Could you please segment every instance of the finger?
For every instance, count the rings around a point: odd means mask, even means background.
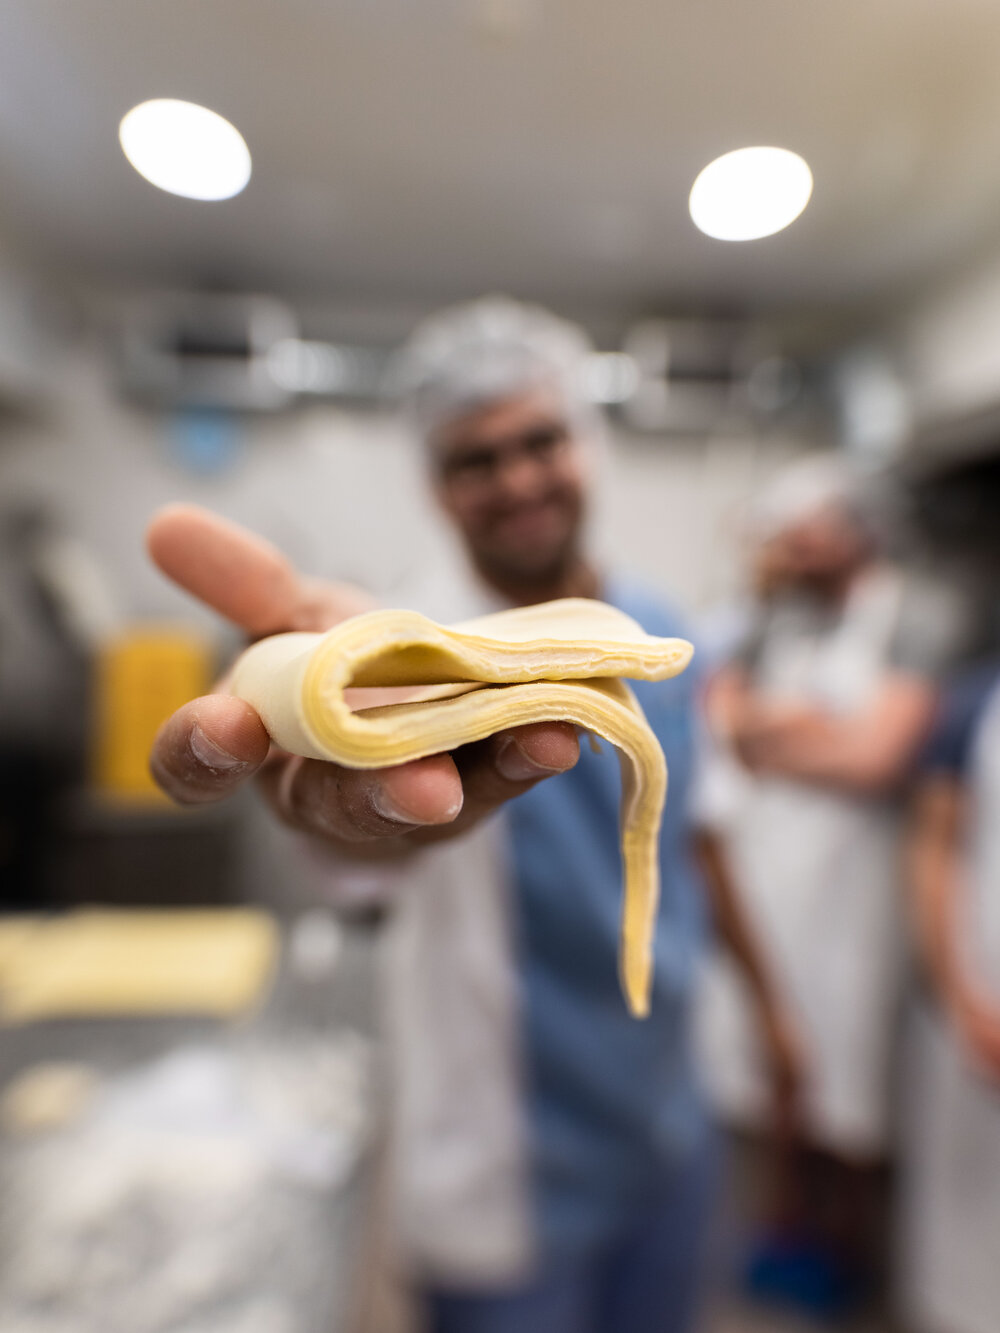
[[[290,630],[324,630],[346,617],[371,608],[373,601],[356,589],[304,579],[275,547],[243,528],[195,505],[173,504],[157,512],[147,530],[147,548],[157,566],[179,586],[255,637]]]
[[[575,764],[579,751],[575,730],[569,723],[544,723],[502,732],[479,745],[465,747],[453,756],[442,754],[381,770],[354,770],[321,761],[292,758],[261,773],[261,782],[273,807],[284,820],[301,830],[353,844],[409,833],[416,842],[435,841],[461,832],[503,802],[522,793],[540,779],[565,770]]]
[[[150,763],[153,776],[164,791],[176,801],[185,804],[206,803],[221,799],[234,791],[263,764],[268,755],[270,742],[263,724],[254,709],[242,700],[224,695],[207,695],[184,705],[161,728],[154,742]]]
[[[541,780],[573,768],[579,757],[579,743],[575,727],[569,722],[545,722],[507,730],[455,753],[463,784],[464,800],[462,812],[455,822],[453,831],[457,832],[486,816],[505,802],[521,794]]]
[[[454,761],[447,753],[380,770],[354,770],[332,763],[295,757],[270,765],[261,775],[261,784],[273,808],[283,820],[300,830],[344,842],[357,843],[397,836],[422,828],[452,824],[463,805],[462,782]]]
[[[287,628],[288,617],[304,596],[301,581],[290,563],[275,548],[249,532],[197,506],[176,504],[158,511],[147,530],[147,548],[157,566],[179,586],[252,634],[264,634]]]

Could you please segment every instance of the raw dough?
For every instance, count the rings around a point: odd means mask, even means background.
[[[651,638],[627,615],[598,601],[567,599],[496,613],[447,628],[411,611],[378,610],[348,619],[325,634],[292,633],[265,639],[242,654],[230,677],[230,691],[255,706],[276,744],[292,753],[363,769],[391,766],[481,740],[501,730],[539,721],[566,720],[606,738],[619,749],[623,773],[622,844],[625,883],[620,956],[621,983],[633,1015],[648,1014],[651,984],[652,943],[659,887],[658,833],[668,778],[663,753],[624,677],[657,681],[680,673],[694,652],[686,640]]]

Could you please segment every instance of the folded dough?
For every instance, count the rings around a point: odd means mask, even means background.
[[[659,888],[658,833],[668,778],[663,753],[635,698],[620,677],[659,681],[680,673],[694,652],[686,640],[649,637],[633,619],[603,602],[567,599],[499,612],[447,628],[411,611],[377,610],[348,619],[325,634],[291,633],[264,639],[241,655],[230,677],[230,691],[255,706],[275,744],[292,753],[367,770],[394,765],[477,741],[506,728],[542,721],[566,720],[607,739],[619,750],[623,779],[621,844],[625,872],[619,975],[632,1014],[647,1015],[652,977],[652,944]]]

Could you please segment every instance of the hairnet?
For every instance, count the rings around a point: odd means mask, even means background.
[[[547,385],[557,390],[571,421],[580,428],[594,428],[601,418],[584,391],[583,370],[592,347],[581,329],[537,306],[521,304],[505,297],[491,297],[442,310],[419,325],[397,358],[390,381],[413,428],[424,442],[430,443],[447,423],[485,406]]]
[[[750,531],[757,540],[766,540],[832,506],[842,509],[870,536],[874,536],[873,517],[866,504],[861,479],[842,453],[828,452],[795,460],[782,468],[771,478],[750,509]]]

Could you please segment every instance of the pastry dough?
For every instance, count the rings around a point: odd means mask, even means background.
[[[231,1018],[251,1008],[264,994],[276,964],[278,945],[277,924],[267,915],[251,908],[170,910],[86,909],[48,917],[9,918],[0,923],[0,1025],[69,1017],[196,1014]]]
[[[291,633],[264,639],[241,655],[230,677],[230,691],[255,706],[275,744],[292,753],[363,769],[387,767],[475,742],[507,728],[544,721],[565,720],[607,739],[620,751],[623,778],[621,838],[625,880],[620,957],[621,982],[631,1011],[638,1016],[648,1013],[651,984],[652,944],[659,888],[658,835],[668,776],[662,751],[624,677],[658,681],[680,673],[694,652],[686,640],[649,637],[629,616],[603,603],[582,599],[567,599],[499,612],[447,628],[411,611],[378,610],[348,619],[325,634]]]

